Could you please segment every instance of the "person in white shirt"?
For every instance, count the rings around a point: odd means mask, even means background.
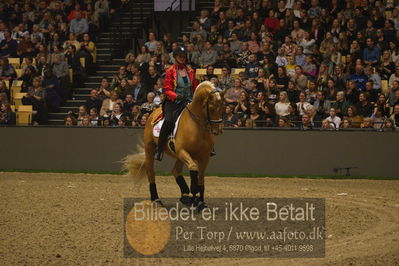
[[[336,117],[336,112],[335,108],[330,108],[329,115],[330,113],[330,116],[326,118],[330,123],[331,124],[333,124],[337,130],[339,128],[341,121],[341,117],[340,119],[337,115]]]
[[[287,92],[283,91],[281,91],[279,97],[279,103],[278,101],[275,105],[275,110],[277,115],[280,116],[280,117],[289,115],[288,107],[290,103],[288,99],[288,97]]]
[[[306,102],[306,96],[304,92],[301,92],[299,95],[299,99],[300,101],[296,103],[298,111],[299,111],[300,116],[303,116],[305,113],[308,107],[308,106],[312,105],[310,103]]]

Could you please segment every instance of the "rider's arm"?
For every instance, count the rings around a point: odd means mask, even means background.
[[[175,85],[174,84],[174,77],[172,69],[168,69],[166,72],[165,78],[164,81],[164,92],[171,101],[175,101],[176,96],[177,96],[174,90]]]

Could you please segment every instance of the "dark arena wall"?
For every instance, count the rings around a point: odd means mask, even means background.
[[[399,148],[398,133],[388,132],[302,131],[286,130],[239,130],[233,129],[224,131],[223,135],[217,138],[216,152],[218,156],[212,157],[207,173],[214,175],[218,174],[229,175],[258,175],[323,176],[346,175],[346,167],[350,167],[351,176],[399,177],[399,170],[397,152]],[[0,147],[2,154],[0,162],[0,169],[29,169],[52,170],[89,171],[117,171],[121,169],[121,159],[128,154],[135,152],[137,144],[142,137],[143,129],[139,128],[93,128],[43,127],[3,127],[0,131],[1,142]],[[156,170],[162,172],[169,172],[174,164],[169,157],[161,163],[156,163]]]

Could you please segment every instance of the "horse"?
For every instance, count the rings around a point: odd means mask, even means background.
[[[223,122],[222,118],[223,112],[224,91],[219,92],[212,83],[208,81],[204,81],[198,85],[194,93],[192,102],[182,111],[174,140],[174,151],[169,142],[163,150],[166,154],[176,159],[172,172],[180,188],[181,194],[180,202],[188,206],[196,206],[199,211],[207,207],[204,199],[205,185],[205,173],[210,157],[211,152],[215,144],[215,136],[222,134],[223,130]],[[144,152],[139,153],[127,156],[124,161],[124,169],[128,170],[128,175],[137,181],[141,179],[148,178],[151,200],[163,206],[161,201],[158,195],[155,181],[154,162],[154,157],[158,138],[153,135],[153,129],[156,122],[162,114],[162,109],[159,107],[152,112],[148,119],[144,129]],[[188,167],[190,174],[191,184],[189,189],[182,173],[184,165]]]

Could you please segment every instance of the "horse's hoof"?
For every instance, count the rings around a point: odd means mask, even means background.
[[[197,207],[197,211],[200,212],[205,209],[209,207],[208,206],[205,202],[199,202]]]
[[[187,206],[191,206],[192,205],[192,201],[190,197],[188,196],[183,196],[180,198],[180,202],[185,205]]]
[[[197,207],[199,204],[199,199],[196,197],[190,197],[190,205],[195,206],[193,207]]]

